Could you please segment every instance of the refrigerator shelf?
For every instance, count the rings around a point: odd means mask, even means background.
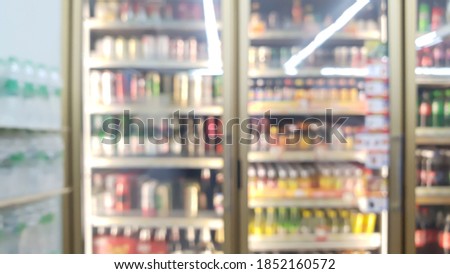
[[[450,145],[450,128],[417,128],[416,131],[416,144],[419,145]]]
[[[349,250],[371,250],[381,248],[381,235],[377,232],[372,234],[340,234],[328,235],[325,240],[318,240],[315,235],[290,235],[282,236],[284,235],[268,236],[249,236],[249,250],[252,252],[266,252],[273,251],[296,252],[305,251],[328,250],[342,251]]]
[[[102,157],[89,159],[91,160],[86,162],[91,168],[98,169],[147,169],[151,168],[172,169],[201,169],[205,168],[216,169],[221,169],[224,165],[224,160],[220,157],[169,157],[135,157],[113,158],[104,158]]]
[[[305,41],[314,39],[314,35],[306,31],[299,29],[292,29],[288,30],[270,30],[260,33],[251,33],[249,36],[250,41],[253,43],[281,42],[288,43],[286,42],[292,43]],[[339,32],[333,35],[328,41],[335,42],[358,42],[360,43],[365,41],[374,40],[380,40],[381,34],[377,31],[371,31],[373,32],[359,33]]]
[[[12,198],[8,198],[4,200],[0,200],[0,208],[5,208],[23,205],[42,201],[52,198],[68,194],[71,192],[71,188],[65,188],[61,189],[37,194],[32,194],[20,197]]]
[[[363,163],[366,159],[366,153],[363,151],[330,151],[316,150],[314,151],[294,151],[274,152],[270,151],[254,152],[249,152],[248,157],[248,161],[251,163],[260,163],[283,162],[359,162]]]
[[[177,71],[189,70],[202,69],[208,69],[208,62],[205,61],[201,62],[194,62],[171,60],[160,60],[156,61],[152,60],[139,60],[133,61],[129,60],[125,61],[105,60],[93,58],[89,58],[90,61],[85,61],[85,65],[91,69],[133,69],[152,70],[156,70],[160,71],[164,70]]]
[[[430,76],[422,75],[417,75],[416,78],[416,84],[420,86],[450,86],[450,81],[448,77],[449,76],[436,76],[428,75]]]
[[[99,20],[91,19],[93,20],[86,20],[84,24],[86,28],[92,31],[148,31],[167,32],[185,33],[186,32],[198,32],[205,31],[205,22],[201,21],[194,21],[170,20],[172,21],[164,20],[158,21],[128,22],[115,21],[107,22]],[[216,28],[221,29],[221,25],[222,24],[218,23]]]
[[[450,205],[450,187],[416,187],[416,204],[421,205]]]
[[[365,116],[367,113],[366,107],[362,104],[343,104],[337,103],[321,104],[313,105],[309,107],[302,106],[300,101],[293,101],[291,102],[250,102],[248,105],[248,115],[253,116],[263,116],[266,112],[270,111],[270,115],[309,116],[323,116],[327,115],[327,110],[331,110],[333,115]]]
[[[324,78],[328,77],[349,78],[360,78],[376,80],[381,80],[386,81],[386,76],[375,74],[371,74],[368,68],[335,67],[324,67],[320,68],[316,67],[310,67],[308,68],[301,68],[297,69],[295,73],[288,74],[285,70],[281,68],[277,69],[270,68],[260,69],[250,69],[248,73],[248,78],[287,78],[310,77],[317,77]]]
[[[354,208],[358,208],[358,204],[356,200],[352,200],[341,198],[303,198],[299,197],[297,198],[250,198],[248,204],[249,208],[256,208],[279,207],[287,207],[310,208],[346,208],[350,209]]]
[[[212,229],[220,229],[224,227],[224,223],[223,219],[215,214],[215,212],[205,211],[200,212],[198,217],[186,217],[183,211],[174,211],[173,215],[168,217],[149,217],[136,214],[126,215],[122,215],[114,214],[102,216],[92,216],[92,227],[126,226],[156,228],[169,228],[173,227],[186,228],[190,227],[199,228],[208,227]]]
[[[94,104],[87,107],[88,113],[98,115],[118,114],[122,114],[125,110],[129,110],[131,115],[149,115],[152,117],[171,117],[176,111],[180,111],[180,115],[186,115],[193,111],[197,116],[222,116],[224,112],[222,106],[197,106],[185,107],[169,106],[165,107],[160,105],[156,106],[151,104],[131,104],[109,105]]]

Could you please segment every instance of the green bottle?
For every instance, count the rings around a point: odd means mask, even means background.
[[[445,96],[444,113],[444,126],[449,127],[450,125],[450,89],[447,89],[445,92]]]
[[[421,3],[419,7],[418,24],[418,32],[421,33],[425,33],[429,31],[430,31],[430,8],[429,4],[425,3]]]
[[[432,126],[435,127],[443,127],[444,125],[444,95],[442,90],[436,90],[433,92],[432,111]]]

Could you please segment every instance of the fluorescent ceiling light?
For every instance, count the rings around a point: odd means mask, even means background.
[[[219,35],[218,25],[217,24],[213,0],[203,0],[203,4],[205,23],[205,27],[207,39],[207,43],[209,60],[209,68],[216,71],[222,69],[223,64],[222,61],[222,54],[221,43]]]
[[[447,25],[443,27],[442,27],[437,30],[423,35],[417,38],[416,37],[415,44],[417,49],[419,50],[426,47],[430,47],[440,43],[443,42],[444,38],[450,36],[450,24]]]
[[[341,29],[362,9],[371,1],[369,0],[357,0],[355,3],[342,13],[342,15],[331,25],[323,30],[316,36],[312,42],[300,51],[295,55],[290,58],[284,65],[285,72],[288,74],[293,72],[298,65],[302,62],[309,56],[318,48],[325,42],[332,37],[335,33]]]

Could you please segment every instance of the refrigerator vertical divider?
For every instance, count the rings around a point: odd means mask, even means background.
[[[224,172],[227,184],[225,191],[225,214],[224,218],[225,232],[225,247],[224,249],[226,253],[238,253],[238,232],[237,228],[239,223],[239,210],[238,201],[239,203],[237,184],[239,177],[237,165],[238,159],[237,133],[235,127],[228,127],[228,122],[237,117],[238,107],[236,103],[238,94],[237,89],[238,66],[237,65],[237,36],[237,22],[235,18],[238,2],[237,0],[226,0],[221,2],[223,14],[222,18],[223,49],[224,81],[224,111],[222,119],[224,130]]]
[[[409,254],[415,254],[415,249],[414,237],[415,231],[415,198],[416,176],[416,162],[415,153],[416,147],[415,136],[415,132],[417,121],[416,113],[417,89],[415,78],[416,58],[416,50],[415,46],[417,11],[418,0],[405,0],[405,25],[405,65],[405,73],[406,83],[405,89],[406,93],[405,100],[405,117],[409,117],[405,121],[405,183],[405,208],[404,217],[405,215],[404,229],[405,233],[404,237],[405,247],[404,253]]]
[[[89,108],[86,102],[90,102],[89,97],[89,73],[90,69],[89,64],[91,36],[90,30],[91,29],[83,25],[83,31],[82,29],[83,36],[82,41],[83,45],[82,64],[83,62],[82,71],[82,83],[83,87],[82,98],[83,105],[82,103],[83,131],[83,159],[84,157],[83,166],[83,194],[82,199],[84,215],[84,243],[85,241],[84,249],[86,254],[93,254],[93,240],[92,221],[91,190],[91,165],[92,157],[90,142],[91,122]],[[88,3],[84,2],[82,6],[86,5]]]
[[[246,0],[242,1],[239,1],[239,49],[238,53],[239,63],[239,113],[240,123],[243,123],[244,119],[248,118],[247,106],[248,100],[248,50],[249,46],[248,25],[250,10],[250,4],[251,0]],[[240,165],[241,187],[239,191],[240,203],[240,243],[240,253],[248,253],[248,223],[249,219],[248,204],[247,181],[248,157],[247,159],[248,151],[248,146],[244,145],[240,145],[239,153]],[[240,136],[241,138],[243,133],[240,129]]]
[[[402,52],[404,48],[404,44],[402,32],[403,22],[403,11],[404,5],[403,0],[397,0],[393,1],[388,1],[388,32],[389,58],[390,62],[389,67],[389,72],[390,124],[390,154],[389,183],[388,187],[389,203],[389,216],[381,220],[389,222],[386,226],[383,222],[382,226],[387,228],[387,230],[382,230],[384,241],[387,237],[387,242],[383,241],[389,245],[384,249],[390,253],[402,253],[402,232],[403,222],[402,218],[403,210],[403,199],[402,190],[404,186],[403,173],[403,162],[404,124],[404,77],[403,66],[404,60]]]

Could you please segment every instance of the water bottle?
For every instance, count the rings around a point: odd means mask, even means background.
[[[25,62],[23,68],[24,74],[24,82],[22,96],[23,94],[23,107],[22,111],[24,112],[24,127],[31,128],[40,122],[37,118],[35,111],[36,107],[36,86],[37,88],[36,79],[36,74],[34,65],[30,61]]]
[[[62,85],[62,81],[59,72],[56,70],[52,70],[50,73],[50,84],[49,82],[50,94],[51,124],[51,128],[56,129],[60,129],[62,124],[61,117],[61,103]]]
[[[45,129],[49,128],[50,113],[49,108],[50,103],[48,83],[49,79],[48,72],[44,66],[40,65],[37,69],[37,79],[38,83],[37,96],[36,104],[35,115],[37,115],[40,120],[39,128],[43,128]]]
[[[0,91],[0,106],[2,106],[0,109],[0,126],[5,127],[15,127],[18,119],[17,119],[20,114],[21,106],[20,83],[20,69],[18,61],[14,58],[10,57],[8,61],[6,66],[6,71],[4,83]]]

